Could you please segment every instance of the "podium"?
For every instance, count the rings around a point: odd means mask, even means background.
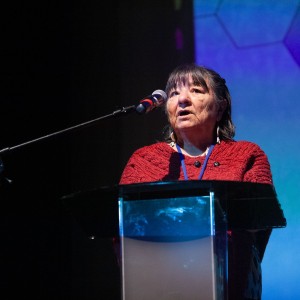
[[[122,299],[130,300],[141,299],[192,299],[219,300],[227,299],[228,271],[227,244],[227,231],[236,229],[255,230],[286,227],[286,221],[273,186],[264,184],[216,181],[178,181],[174,182],[160,182],[104,187],[63,197],[64,201],[81,224],[89,236],[119,236],[121,243],[121,253]]]

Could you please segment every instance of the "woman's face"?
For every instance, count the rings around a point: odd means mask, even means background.
[[[176,87],[170,91],[166,105],[167,114],[171,126],[177,135],[179,135],[185,131],[194,132],[201,135],[203,133],[213,135],[216,124],[221,118],[223,112],[216,100],[208,84],[208,90],[204,87],[197,85],[195,85],[190,77],[186,83],[179,83]]]

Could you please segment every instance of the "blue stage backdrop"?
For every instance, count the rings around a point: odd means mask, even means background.
[[[233,0],[194,0],[195,51],[196,62],[216,70],[225,78],[233,98],[233,117],[236,127],[236,140],[250,140],[260,145],[268,155],[271,165],[275,187],[287,220],[287,227],[283,229],[274,229],[266,251],[263,263],[263,299],[281,300],[300,299],[299,271],[300,261],[300,209],[299,190],[300,174],[299,170],[300,162],[299,150],[300,146],[299,130],[300,124],[300,0],[247,0],[243,1]]]

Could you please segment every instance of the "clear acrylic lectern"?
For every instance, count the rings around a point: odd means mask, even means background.
[[[123,300],[154,300],[177,299],[192,300],[196,299],[213,300],[226,300],[228,283],[227,230],[245,229],[251,230],[277,228],[286,226],[286,221],[273,186],[267,184],[247,183],[228,181],[177,181],[175,182],[161,182],[124,185],[81,192],[63,197],[64,203],[70,208],[89,236],[112,237],[120,236],[121,245],[121,267],[122,285],[121,292]]]

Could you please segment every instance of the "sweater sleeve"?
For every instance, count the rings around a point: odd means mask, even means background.
[[[244,175],[244,181],[260,183],[273,184],[271,171],[270,164],[266,155],[264,152],[258,145],[251,143],[253,152],[251,158],[248,163],[248,167],[247,170]]]

